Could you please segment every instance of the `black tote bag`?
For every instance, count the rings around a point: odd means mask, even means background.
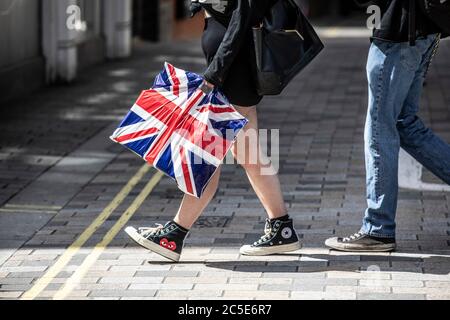
[[[450,34],[450,0],[419,0],[420,7],[427,17],[431,20],[447,34]]]
[[[293,78],[297,75],[323,50],[324,46],[314,29],[297,4],[291,0],[278,0],[265,16],[261,26],[253,28],[253,34],[255,46],[256,60],[256,86],[259,95],[276,95],[280,94]]]

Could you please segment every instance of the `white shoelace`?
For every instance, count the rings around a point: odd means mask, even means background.
[[[270,225],[270,224],[269,220],[266,220],[266,226],[264,231],[265,233],[256,243],[255,241],[255,245],[257,245],[264,242],[268,241],[270,238],[274,236],[274,233],[272,228]]]
[[[356,239],[362,236],[363,234],[361,232],[357,232],[359,233],[356,233],[350,236],[343,239],[344,242],[348,242]]]
[[[139,233],[144,237],[147,237],[151,235],[157,235],[164,227],[164,226],[160,224],[156,224],[156,227],[143,227],[138,229]]]

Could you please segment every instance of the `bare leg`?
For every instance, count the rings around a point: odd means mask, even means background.
[[[237,111],[246,117],[249,121],[248,125],[244,128],[244,133],[248,133],[248,131],[254,131],[257,135],[253,135],[258,140],[245,143],[245,135],[240,135],[237,143],[233,148],[233,154],[240,165],[242,165],[246,172],[249,180],[253,188],[265,209],[270,219],[275,219],[287,215],[287,209],[285,205],[278,175],[273,168],[271,164],[267,165],[262,164],[270,163],[265,155],[261,151],[258,133],[258,120],[256,107],[236,107]],[[267,171],[273,172],[273,175],[262,174],[263,168]],[[252,159],[252,152],[256,157]],[[243,143],[242,147],[238,146]]]
[[[214,196],[217,190],[220,178],[221,172],[221,168],[219,167],[205,190],[205,191],[200,199],[189,195],[185,195],[182,201],[181,205],[177,214],[175,218],[174,217],[174,222],[189,230],[198,219],[201,215]]]
[[[262,169],[268,167],[261,164],[266,162],[264,156],[260,151],[259,140],[253,141],[252,145],[246,144],[243,154],[238,155],[238,147],[234,145],[233,154],[246,171],[251,184],[271,219],[275,219],[286,215],[287,211],[282,194],[280,183],[278,176],[275,172],[271,175],[261,175]],[[174,221],[186,229],[190,229],[205,209],[216,193],[219,182],[221,172],[220,167],[200,199],[189,195],[185,195]],[[258,123],[256,107],[236,107],[237,111],[247,118],[249,122],[243,131],[258,130]],[[255,164],[252,164],[247,161],[251,152],[255,152],[256,158]],[[241,135],[240,141],[244,141],[245,135]],[[256,150],[251,148],[258,148]]]
[[[287,209],[284,203],[279,178],[272,165],[261,151],[258,133],[258,123],[256,107],[237,107],[237,110],[250,121],[244,130],[239,136],[238,142],[232,149],[233,154],[245,170],[252,186],[271,219],[280,218],[287,215]],[[177,262],[180,258],[183,242],[186,235],[203,212],[216,193],[222,169],[219,167],[206,189],[202,197],[198,199],[189,195],[185,195],[173,223],[169,223],[164,227],[136,229],[132,227],[126,229],[127,234],[140,245],[165,257]],[[242,246],[240,253],[244,255],[265,255],[295,251],[301,247],[291,219],[280,219],[266,223],[265,233],[260,240],[251,245]],[[246,143],[249,134],[253,139]]]

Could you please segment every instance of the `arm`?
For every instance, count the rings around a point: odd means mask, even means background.
[[[217,86],[221,86],[223,84],[227,74],[233,62],[242,46],[249,29],[250,19],[248,0],[238,0],[238,7],[233,12],[229,26],[224,38],[213,60],[204,75],[205,80]]]

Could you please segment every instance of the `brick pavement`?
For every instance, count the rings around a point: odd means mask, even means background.
[[[398,217],[398,252],[375,254],[338,253],[324,248],[323,241],[330,236],[358,231],[365,202],[364,193],[363,130],[367,97],[364,65],[368,47],[367,39],[327,39],[327,50],[279,97],[267,97],[260,107],[261,128],[281,128],[280,175],[290,213],[294,218],[303,246],[299,252],[286,255],[266,257],[243,257],[237,252],[240,245],[256,240],[264,225],[264,212],[244,176],[243,170],[235,166],[225,166],[218,194],[190,235],[180,264],[172,264],[136,246],[121,231],[67,298],[72,299],[417,299],[450,299],[450,292],[449,193],[401,190]],[[36,283],[105,207],[143,164],[137,157],[110,143],[107,135],[123,115],[140,90],[146,87],[165,60],[187,69],[201,71],[204,65],[197,42],[160,45],[140,44],[132,59],[104,64],[84,73],[74,85],[47,89],[25,100],[0,109],[3,134],[0,138],[0,299],[18,299]],[[446,140],[450,142],[450,83],[449,42],[444,42],[430,74],[422,109],[423,118]],[[131,203],[151,176],[152,172],[141,181],[127,198],[42,292],[37,299],[51,299]],[[146,225],[171,219],[182,196],[171,180],[164,178],[132,218],[131,224]],[[431,182],[437,182],[427,171],[424,176]]]

